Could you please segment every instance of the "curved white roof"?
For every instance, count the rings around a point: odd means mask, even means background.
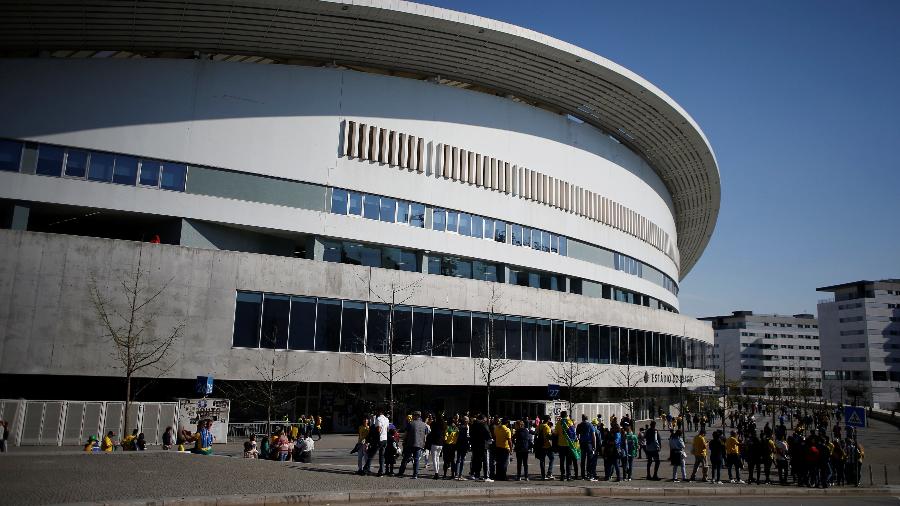
[[[98,51],[119,57],[119,50],[142,56],[177,57],[197,51],[250,61],[305,64],[327,62],[385,70],[399,75],[435,76],[514,96],[541,107],[574,115],[608,132],[646,159],[669,189],[674,205],[682,279],[691,269],[709,242],[717,219],[720,202],[720,177],[713,150],[698,125],[674,100],[640,76],[600,56],[554,38],[510,24],[458,12],[397,0],[206,0],[199,2],[152,0],[111,2],[90,0],[49,0],[38,3],[0,2],[0,56],[28,56],[37,51],[72,50],[71,56],[95,56]]]

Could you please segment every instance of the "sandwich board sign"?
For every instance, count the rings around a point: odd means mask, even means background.
[[[866,425],[866,417],[865,408],[861,407],[856,407],[844,406],[844,417],[845,425],[848,426],[864,428]]]

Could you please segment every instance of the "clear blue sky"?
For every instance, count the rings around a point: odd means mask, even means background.
[[[699,316],[727,314],[734,310],[787,314],[816,311],[816,301],[828,295],[815,292],[816,287],[858,280],[900,277],[900,1],[636,1],[632,2],[590,1],[429,0],[424,3],[509,22],[570,42],[619,63],[649,80],[682,105],[703,129],[717,154],[722,180],[722,205],[716,231],[702,258],[681,285],[681,309],[684,314]]]

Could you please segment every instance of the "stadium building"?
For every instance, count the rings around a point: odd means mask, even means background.
[[[561,364],[587,375],[583,402],[635,401],[638,414],[665,409],[684,391],[714,384],[709,357],[714,333],[708,324],[679,314],[678,285],[700,258],[714,230],[720,203],[720,176],[711,146],[694,120],[667,95],[638,75],[600,56],[527,29],[467,14],[400,1],[212,0],[201,3],[54,1],[0,4],[0,196],[4,230],[0,230],[0,397],[118,399],[123,376],[93,305],[90,285],[125,311],[119,287],[139,266],[149,289],[164,288],[146,332],[162,335],[184,322],[161,371],[143,370],[139,377],[160,377],[138,397],[155,401],[189,394],[196,376],[213,376],[217,383],[265,379],[264,370],[295,388],[290,414],[321,412],[343,426],[360,406],[386,397],[384,366],[377,358],[390,344],[405,364],[392,381],[401,403],[434,409],[474,409],[485,404],[484,357],[507,359],[508,373],[492,384],[496,402],[545,400],[548,384],[565,384]]]

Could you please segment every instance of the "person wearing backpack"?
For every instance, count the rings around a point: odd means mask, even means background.
[[[645,432],[645,450],[647,458],[647,468],[646,479],[659,481],[658,472],[660,465],[660,460],[659,455],[662,443],[657,429],[655,421],[650,421],[650,427]],[[652,463],[654,465],[653,474],[650,473]]]

